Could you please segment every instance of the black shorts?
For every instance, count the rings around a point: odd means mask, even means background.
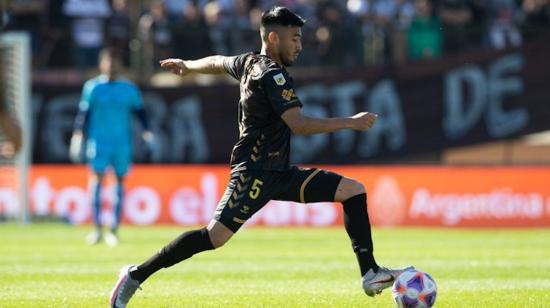
[[[235,232],[255,213],[261,209],[268,201],[273,200],[290,201],[303,203],[318,202],[327,202],[334,201],[334,197],[342,176],[328,171],[312,168],[303,168],[294,167],[285,171],[247,170],[232,173],[228,186],[217,207],[214,218]]]

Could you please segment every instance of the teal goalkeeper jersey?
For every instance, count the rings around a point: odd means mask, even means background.
[[[131,146],[131,127],[132,115],[135,110],[143,108],[143,102],[138,87],[128,81],[121,79],[109,82],[105,75],[101,75],[93,79],[87,81],[84,85],[81,100],[79,104],[80,111],[87,113],[84,130],[88,140],[95,142],[96,146]]]

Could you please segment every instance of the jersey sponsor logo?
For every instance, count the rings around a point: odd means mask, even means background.
[[[297,97],[293,89],[287,90],[288,89],[284,89],[281,94],[282,98],[288,101],[289,101]]]
[[[273,78],[275,81],[277,85],[281,86],[285,84],[286,83],[286,79],[284,77],[282,73],[280,73],[275,75],[274,74]]]

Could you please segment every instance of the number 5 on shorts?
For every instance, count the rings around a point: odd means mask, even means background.
[[[260,193],[260,186],[264,184],[263,183],[261,180],[257,179],[255,179],[252,185],[251,190],[249,193],[250,198],[253,199],[257,199]]]

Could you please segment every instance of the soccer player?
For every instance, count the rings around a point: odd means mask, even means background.
[[[325,170],[301,168],[289,165],[289,150],[291,133],[305,135],[334,132],[346,129],[365,131],[372,127],[377,117],[373,113],[362,112],[347,118],[314,118],[301,114],[302,105],[293,88],[293,81],[286,70],[297,58],[301,50],[301,28],[305,21],[285,7],[275,7],[262,14],[260,34],[262,41],[261,53],[248,53],[232,57],[212,56],[193,61],[170,59],[161,61],[161,66],[183,76],[190,73],[217,74],[226,73],[240,81],[239,122],[239,139],[233,150],[231,158],[231,177],[226,190],[216,209],[214,217],[207,227],[183,233],[139,266],[129,265],[122,268],[117,282],[111,293],[110,299],[111,307],[125,307],[137,288],[154,273],[163,268],[167,268],[203,251],[215,249],[224,245],[255,212],[259,210],[270,200],[285,200],[303,203],[310,202],[334,201],[343,203],[344,223],[358,261],[362,279],[362,286],[367,295],[374,296],[391,285],[397,276],[406,269],[392,270],[379,266],[375,260],[364,186],[356,181]]]
[[[0,132],[6,137],[5,141],[0,142],[0,157],[5,157],[10,158],[18,152],[22,145],[22,134],[21,129],[17,120],[14,116],[10,114],[7,104],[4,91],[5,91],[4,80],[2,65],[2,61],[0,61]],[[3,59],[3,52],[0,47],[0,59]],[[0,25],[0,32],[1,30],[1,23]]]
[[[93,194],[92,198],[93,208],[93,219],[95,226],[95,230],[87,236],[86,241],[90,244],[97,244],[102,238],[101,205],[101,193],[102,183],[107,167],[111,166],[116,176],[116,201],[114,207],[114,217],[109,231],[105,237],[105,241],[110,247],[118,244],[117,230],[121,219],[123,200],[123,189],[124,179],[130,167],[132,152],[132,139],[131,126],[132,114],[136,114],[140,121],[143,128],[142,138],[150,145],[153,140],[153,135],[150,130],[139,89],[133,84],[119,77],[122,66],[122,60],[118,51],[114,49],[105,49],[100,52],[99,63],[100,75],[88,81],[84,85],[83,90],[70,147],[70,156],[73,161],[80,161],[83,138],[86,138],[86,155],[94,175],[92,183]]]

